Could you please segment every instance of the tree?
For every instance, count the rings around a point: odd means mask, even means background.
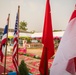
[[[25,60],[22,60],[20,65],[19,66],[19,74],[22,75],[29,75],[29,72],[27,67],[24,61]]]
[[[27,25],[27,22],[21,21],[19,25],[19,29],[25,31],[27,31],[27,27],[26,29]]]

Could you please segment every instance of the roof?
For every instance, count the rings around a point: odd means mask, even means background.
[[[42,37],[42,32],[38,32],[40,33],[32,33],[34,34],[30,33],[19,33],[19,36],[23,37],[27,36],[28,37],[34,38],[38,38]],[[64,33],[64,31],[59,31],[61,32],[53,32],[53,37],[62,37]],[[9,32],[8,35],[9,36],[13,36],[13,32]]]
[[[61,31],[57,32],[53,32],[53,37],[62,37],[64,33],[64,31]],[[35,33],[31,35],[32,38],[41,37],[42,37],[42,33],[41,32],[39,33]]]

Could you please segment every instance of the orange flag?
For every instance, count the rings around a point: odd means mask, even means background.
[[[46,5],[45,18],[44,22],[43,35],[42,37],[43,49],[42,55],[40,63],[39,70],[42,75],[48,75],[48,59],[50,59],[54,54],[54,45],[53,38],[52,25],[51,17],[50,6],[49,0],[47,0]]]

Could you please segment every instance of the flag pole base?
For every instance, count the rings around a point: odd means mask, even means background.
[[[7,73],[3,73],[0,75],[9,75]]]

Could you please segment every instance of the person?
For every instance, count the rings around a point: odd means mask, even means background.
[[[27,41],[25,40],[23,40],[23,47],[25,54],[27,50]]]

